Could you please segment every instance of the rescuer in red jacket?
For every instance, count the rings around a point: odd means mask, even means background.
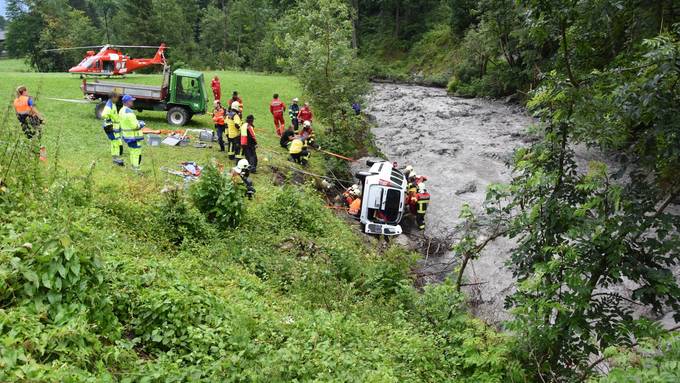
[[[221,101],[221,86],[219,78],[215,75],[211,82],[211,87],[213,92],[214,98],[214,100],[219,101]]]
[[[313,118],[313,114],[309,106],[309,103],[306,102],[302,108],[300,110],[298,114],[298,118],[299,122],[304,123],[305,121],[309,121],[312,122]]]
[[[270,104],[270,111],[273,116],[275,129],[277,136],[281,137],[285,128],[284,113],[286,109],[286,105],[280,100],[278,94],[274,94],[273,99]]]

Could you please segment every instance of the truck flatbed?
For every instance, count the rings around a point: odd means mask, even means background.
[[[115,90],[122,94],[127,94],[139,99],[154,100],[161,100],[165,98],[164,96],[163,87],[159,86],[146,85],[111,82],[96,82],[85,82],[83,85],[83,91],[87,94],[95,96],[103,96],[107,97]]]

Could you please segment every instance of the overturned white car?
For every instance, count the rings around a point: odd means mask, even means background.
[[[402,233],[400,223],[404,215],[406,207],[405,200],[407,181],[405,175],[399,170],[395,168],[391,162],[385,161],[374,162],[369,160],[365,163],[371,168],[367,171],[362,171],[355,174],[361,183],[362,193],[362,200],[359,218],[365,233],[383,235],[398,235]]]

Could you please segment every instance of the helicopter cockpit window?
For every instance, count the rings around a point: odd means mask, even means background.
[[[177,86],[176,93],[177,99],[187,101],[200,99],[200,89],[196,80],[196,79],[185,77],[177,77]]]

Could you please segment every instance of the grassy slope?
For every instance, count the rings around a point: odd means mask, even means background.
[[[0,105],[9,105],[2,120],[9,129],[19,129],[9,108],[13,87],[23,83],[30,88],[47,120],[45,142],[51,157],[39,172],[57,177],[42,190],[22,190],[10,183],[11,196],[7,199],[24,203],[4,205],[1,217],[12,225],[1,226],[0,283],[14,283],[9,262],[13,249],[28,241],[37,243],[50,235],[29,236],[35,226],[45,221],[47,233],[73,238],[76,250],[85,257],[101,257],[104,292],[99,299],[114,311],[115,319],[106,320],[114,329],[105,331],[83,312],[62,318],[51,309],[24,300],[0,308],[0,363],[8,375],[0,374],[1,380],[79,381],[89,377],[138,380],[145,375],[155,381],[204,379],[208,381],[281,381],[316,379],[322,381],[439,381],[472,377],[470,381],[500,381],[499,371],[507,367],[498,338],[476,322],[449,313],[458,301],[446,287],[418,297],[407,277],[410,256],[400,250],[367,247],[365,240],[328,210],[319,196],[307,188],[276,187],[267,168],[255,177],[257,196],[248,206],[247,215],[238,229],[221,232],[206,226],[207,232],[176,246],[168,241],[167,229],[157,223],[162,205],[158,190],[177,179],[156,171],[160,165],[172,166],[183,159],[204,163],[218,154],[214,149],[174,148],[147,148],[142,178],[110,165],[106,140],[91,106],[50,101],[46,97],[79,98],[79,80],[65,74],[15,73],[0,61]],[[277,151],[277,144],[266,105],[275,89],[287,100],[299,93],[293,78],[245,73],[219,72],[225,93],[236,88],[242,93],[247,112],[255,115],[262,147]],[[151,128],[165,128],[164,115],[147,111],[141,115]],[[126,80],[154,84],[159,76],[131,76]],[[210,126],[207,115],[195,119],[193,126]],[[91,193],[85,176],[94,160]],[[282,163],[282,156],[271,154],[270,162]],[[31,167],[15,165],[13,169],[22,172]],[[315,157],[313,167],[321,169],[320,159]],[[463,349],[464,339],[474,340]]]

